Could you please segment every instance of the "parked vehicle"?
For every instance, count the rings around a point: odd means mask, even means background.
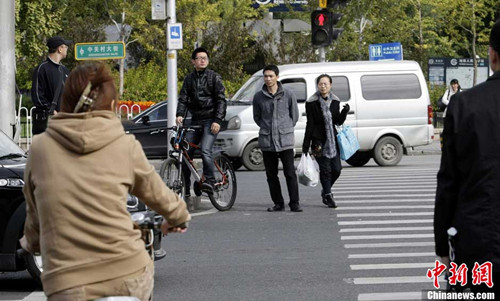
[[[333,80],[333,91],[344,103],[348,103],[351,109],[344,125],[350,125],[359,140],[360,150],[346,162],[353,166],[364,166],[372,157],[379,166],[397,165],[408,147],[431,144],[433,138],[432,111],[429,95],[424,76],[418,63],[411,61],[361,61],[355,62],[310,63],[278,66],[280,70],[279,79],[284,86],[294,92],[298,100],[300,117],[295,128],[295,153],[300,156],[306,123],[305,102],[316,90],[316,78],[321,74],[329,74]],[[264,85],[262,69],[253,75],[239,90],[229,102],[226,115],[227,125],[226,131],[219,133],[216,143],[232,160],[236,169],[243,164],[249,170],[264,170],[262,154],[258,146],[258,127],[253,120],[252,97]]]
[[[41,284],[40,276],[43,269],[41,256],[35,256],[26,252],[23,252],[19,243],[19,239],[23,236],[24,224],[26,217],[26,205],[22,189],[24,185],[24,172],[26,164],[27,155],[23,149],[22,149],[4,133],[0,130],[0,272],[11,272],[27,270],[37,283]],[[153,234],[150,241],[153,241],[154,255],[155,261],[165,257],[166,253],[161,247],[161,232],[157,229],[153,229]],[[130,213],[142,213],[150,215],[151,213],[137,197],[133,196],[129,196],[127,203],[127,207]]]
[[[132,119],[121,121],[126,133],[134,135],[141,144],[148,159],[166,158],[168,156],[167,121],[167,101],[162,101],[152,106],[139,114]]]

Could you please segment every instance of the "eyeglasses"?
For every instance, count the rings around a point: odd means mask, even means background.
[[[208,61],[208,57],[195,57],[195,60],[202,61]]]
[[[328,83],[319,83],[318,86],[326,86],[324,87],[331,85]]]

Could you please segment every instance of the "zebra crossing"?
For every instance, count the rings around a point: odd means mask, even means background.
[[[345,168],[332,190],[339,206],[336,210],[341,240],[348,253],[347,261],[351,270],[344,280],[353,285],[353,289],[358,295],[358,300],[422,300],[423,292],[433,289],[432,281],[426,277],[427,269],[432,268],[436,259],[434,251],[433,216],[437,169],[438,165],[413,168],[404,167],[376,168]]]

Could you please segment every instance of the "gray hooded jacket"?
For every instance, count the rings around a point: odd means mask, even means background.
[[[260,128],[258,142],[262,151],[268,151],[279,152],[294,148],[294,129],[299,117],[298,105],[294,93],[284,88],[280,82],[278,82],[278,90],[273,96],[268,92],[266,84],[260,91],[256,93],[253,99],[253,112],[254,120]]]

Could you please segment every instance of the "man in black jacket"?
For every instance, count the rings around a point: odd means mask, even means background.
[[[469,272],[468,283],[473,291],[493,290],[500,296],[500,211],[500,40],[500,19],[491,30],[489,53],[490,66],[494,73],[487,81],[468,90],[455,94],[450,102],[444,123],[441,165],[437,177],[438,182],[436,196],[434,220],[434,231],[437,255],[441,257],[443,263],[449,266],[449,248],[447,231],[452,227],[458,230],[452,241],[454,246],[454,261],[459,267],[464,263]],[[496,284],[493,288],[484,285],[471,285],[474,277],[478,275],[474,264],[482,265],[491,262],[493,268],[487,276]]]
[[[212,70],[207,69],[209,62],[209,55],[207,50],[203,48],[196,48],[192,54],[192,63],[195,70],[185,77],[178,101],[176,116],[177,125],[183,123],[188,110],[192,118],[191,125],[197,126],[201,126],[201,128],[187,134],[187,140],[200,145],[202,154],[203,167],[203,171],[205,178],[204,188],[209,192],[213,191],[215,183],[215,178],[214,173],[215,169],[213,161],[212,148],[226,113],[226,109],[225,88],[223,84],[221,76]],[[183,170],[185,177],[186,196],[190,196],[190,171],[184,163]],[[194,149],[190,148],[188,152],[191,159],[194,153]]]
[[[59,62],[66,57],[68,49],[72,42],[61,37],[56,36],[48,39],[47,44],[49,51],[47,59],[35,68],[33,75],[31,93],[32,101],[35,107],[33,110],[33,124],[32,133],[35,135],[43,132],[47,126],[48,117],[55,114],[59,111],[62,93],[65,81],[69,74],[69,70]]]

